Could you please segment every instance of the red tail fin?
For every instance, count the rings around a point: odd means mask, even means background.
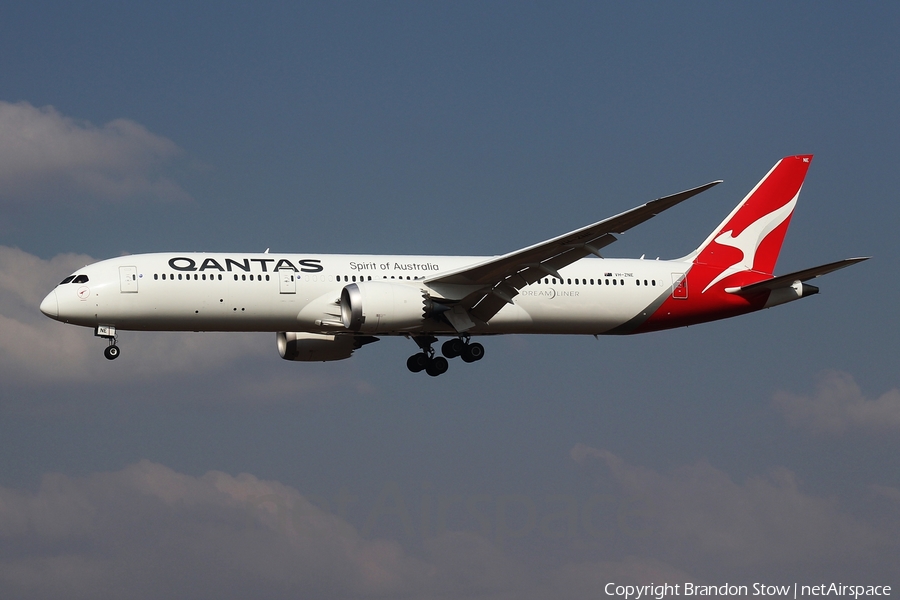
[[[707,284],[706,289],[735,273],[750,271],[767,275],[772,275],[798,196],[813,155],[798,155],[781,159],[695,252],[688,256],[696,264],[722,270]]]

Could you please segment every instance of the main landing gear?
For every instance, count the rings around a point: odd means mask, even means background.
[[[114,327],[104,326],[98,326],[95,330],[95,336],[104,338],[108,340],[108,346],[104,350],[104,356],[109,360],[113,360],[119,357],[120,353],[120,349],[117,345],[117,335]]]
[[[412,339],[418,344],[422,351],[409,357],[407,361],[407,366],[410,371],[416,373],[424,370],[428,375],[434,377],[445,373],[449,368],[448,358],[462,357],[463,361],[469,363],[479,361],[484,355],[484,347],[479,343],[470,343],[468,335],[463,338],[453,338],[444,343],[441,348],[442,355],[437,357],[432,345],[438,339],[432,336],[417,336]]]

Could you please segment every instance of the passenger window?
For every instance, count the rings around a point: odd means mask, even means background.
[[[594,279],[590,279],[590,285],[594,285]]]
[[[613,278],[612,283],[615,286],[617,283],[618,282],[614,279]]]
[[[158,280],[159,277],[158,274],[154,274],[154,280]]]
[[[620,280],[620,285],[624,285],[624,280]]]
[[[182,274],[178,274],[178,280],[182,280]]]
[[[268,274],[265,276],[265,280],[268,281],[270,280],[270,276]]]
[[[656,286],[656,282],[655,279],[651,281],[652,285],[652,286]]]
[[[241,275],[241,279],[242,281],[246,281],[246,275]]]
[[[234,274],[234,280],[237,281],[239,280],[237,279],[239,279],[237,274]]]

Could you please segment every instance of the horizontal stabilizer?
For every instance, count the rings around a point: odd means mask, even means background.
[[[738,288],[726,288],[725,292],[737,294],[750,294],[767,290],[771,291],[777,289],[791,286],[796,281],[806,281],[852,265],[869,259],[870,257],[855,257],[818,266],[776,277]]]

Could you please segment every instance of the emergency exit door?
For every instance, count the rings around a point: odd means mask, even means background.
[[[675,299],[688,299],[688,291],[686,274],[672,273],[673,288],[672,297]]]
[[[138,287],[137,268],[134,266],[124,266],[119,267],[120,281],[120,292],[125,293],[138,293]]]
[[[296,275],[294,271],[282,269],[278,271],[278,274],[281,294],[292,294],[296,293]]]

